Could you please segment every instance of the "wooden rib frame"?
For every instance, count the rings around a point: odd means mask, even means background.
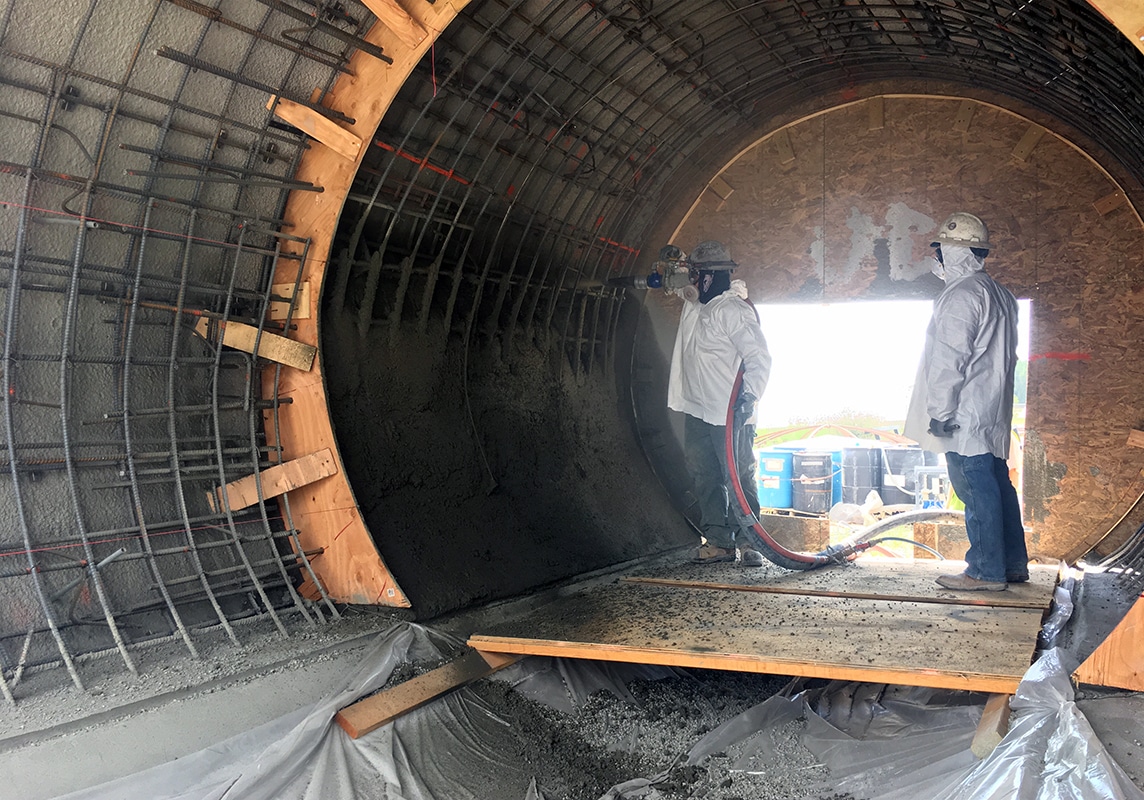
[[[309,371],[270,367],[263,372],[264,391],[272,394],[277,374],[279,396],[292,402],[279,406],[277,430],[270,411],[264,417],[268,440],[282,445],[284,461],[329,448],[338,464],[337,474],[285,494],[304,550],[323,550],[311,563],[330,598],[338,602],[409,607],[411,603],[396,582],[378,552],[347,479],[330,418],[320,351]],[[409,21],[399,33],[379,21],[364,38],[383,48],[392,65],[359,51],[350,58],[351,73],[340,77],[322,102],[356,121],[345,129],[365,143],[371,142],[382,117],[406,79],[437,37],[467,4],[468,0],[429,3],[424,0],[401,0]],[[348,192],[369,144],[361,147],[352,159],[313,139],[294,177],[324,187],[322,193],[294,191],[288,199],[284,216],[292,235],[310,241],[300,281],[311,283],[308,313],[293,315],[291,338],[317,347],[319,342],[318,308],[333,238]],[[296,261],[283,258],[273,283],[293,283],[297,270]],[[408,31],[419,26],[429,34],[411,46]],[[302,244],[287,240],[283,250],[301,254]],[[301,588],[310,597],[316,596],[316,588],[308,583]]]

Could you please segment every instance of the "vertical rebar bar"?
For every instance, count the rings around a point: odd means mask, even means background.
[[[73,256],[73,266],[71,280],[63,314],[59,379],[60,412],[63,452],[70,491],[72,508],[88,566],[91,581],[113,639],[128,669],[134,674],[138,671],[124,641],[114,616],[87,532],[81,501],[70,437],[71,359],[74,349],[75,325],[78,318],[79,295],[78,290],[88,227],[82,223],[77,230]],[[85,188],[81,220],[85,222],[90,211],[92,196],[91,182],[89,180]]]
[[[222,435],[218,412],[221,360],[224,347],[221,332],[215,351],[215,367],[211,382],[211,400],[215,411],[213,422],[217,455],[216,460],[219,485],[223,489],[219,493],[221,509],[224,513],[234,549],[264,606],[266,612],[283,635],[288,637],[288,632],[271,603],[264,587],[255,572],[236,529],[232,510],[230,506],[229,493],[225,489],[227,482],[223,453]],[[240,231],[230,271],[229,287],[220,322],[220,332],[225,327],[230,315],[232,296],[243,254],[243,245],[247,230],[245,224]],[[252,354],[251,359],[258,358]]]
[[[181,323],[185,306],[187,281],[190,265],[192,243],[194,238],[196,216],[193,210],[188,220],[181,264],[179,287],[175,303],[176,310],[172,327],[167,367],[167,392],[169,412],[167,422],[171,467],[175,482],[175,499],[182,520],[187,542],[187,549],[201,586],[223,628],[233,643],[241,645],[206,576],[200,555],[198,551],[188,510],[180,463],[180,447],[178,434],[177,417],[174,410],[176,406],[175,376],[179,363],[179,343],[184,332]]]
[[[130,404],[135,325],[139,304],[139,295],[153,202],[148,200],[137,255],[137,266],[130,304],[124,346],[124,358],[122,392],[122,419],[125,455],[133,503],[141,537],[141,544],[148,557],[147,562],[162,598],[183,640],[192,656],[198,658],[198,652],[168,590],[152,548],[137,473],[133,442],[133,423],[130,412]],[[178,319],[173,322],[177,327]]]
[[[24,190],[17,228],[13,262],[10,269],[7,316],[3,346],[4,366],[3,400],[10,473],[13,485],[13,496],[32,583],[62,660],[75,686],[82,691],[84,687],[61,633],[37,570],[34,545],[23,498],[15,444],[16,438],[12,400],[15,392],[11,371],[16,362],[15,353],[20,292],[21,270],[26,244],[27,223],[32,205],[33,172],[28,171],[25,176]],[[47,101],[33,163],[41,158],[51,120],[57,106],[54,93]]]
[[[254,352],[258,354],[269,305],[273,282],[281,246],[281,240],[277,240],[274,260],[268,270],[259,320],[255,337]],[[258,444],[257,430],[261,415],[256,403],[252,403],[247,417],[249,433],[251,464],[257,476],[261,460]],[[281,558],[277,558],[276,563],[292,601],[308,623],[313,627],[314,621],[297,592]],[[273,553],[276,549],[266,509],[266,502],[261,481],[256,479],[255,484],[258,501],[257,505],[263,525],[265,539]],[[298,295],[298,282],[304,262],[299,261],[299,268],[293,288],[287,318],[287,323]],[[248,382],[248,390],[253,395],[255,391],[254,385],[256,378]],[[307,560],[303,552],[298,550],[298,557]],[[276,371],[275,380],[276,387],[278,374]],[[221,450],[221,438],[219,444]]]

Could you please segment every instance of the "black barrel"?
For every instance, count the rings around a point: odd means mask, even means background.
[[[916,468],[925,466],[925,453],[919,448],[886,448],[883,452],[882,500],[885,505],[904,504],[911,504],[915,503],[916,481]]]
[[[833,465],[831,452],[795,452],[793,458],[792,481],[792,508],[802,512],[824,514],[828,512],[832,504],[832,482]]]
[[[860,505],[864,503],[870,491],[882,492],[882,464],[881,451],[875,448],[857,447],[842,449],[842,502]]]

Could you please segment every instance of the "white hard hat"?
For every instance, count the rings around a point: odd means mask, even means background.
[[[949,244],[986,249],[990,249],[990,244],[988,238],[988,230],[984,222],[975,215],[964,212],[954,212],[939,227],[931,246],[937,246],[941,244]]]

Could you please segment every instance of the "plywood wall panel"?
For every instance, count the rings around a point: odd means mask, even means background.
[[[1077,557],[1114,525],[1144,488],[1144,449],[1127,447],[1127,431],[1144,423],[1144,241],[1140,216],[1127,202],[1103,214],[1093,203],[1121,188],[1095,161],[1049,130],[1022,159],[1013,152],[1029,131],[1031,122],[996,106],[978,103],[964,132],[953,125],[964,102],[959,98],[883,97],[882,127],[872,129],[865,101],[815,115],[784,129],[794,159],[783,163],[773,130],[726,168],[720,177],[736,189],[724,204],[700,203],[674,239],[685,251],[704,238],[726,241],[756,302],[933,297],[942,287],[928,272],[929,241],[939,221],[955,209],[977,212],[990,226],[993,251],[987,264],[990,272],[1033,305],[1025,461],[1025,508],[1032,550],[1050,558]]]

